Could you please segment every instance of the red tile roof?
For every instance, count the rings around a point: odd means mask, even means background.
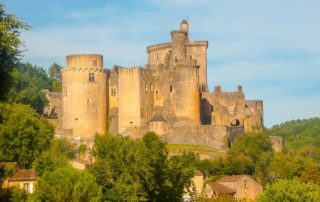
[[[32,169],[23,169],[19,170],[15,173],[14,174],[12,177],[7,180],[9,181],[31,181],[36,180],[36,174],[34,170]]]
[[[234,189],[230,188],[227,187],[223,185],[216,182],[215,182],[210,181],[206,183],[211,187],[211,188],[213,192],[221,194],[233,194],[237,192]]]

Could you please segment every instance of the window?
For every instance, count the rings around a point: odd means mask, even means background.
[[[111,96],[116,96],[116,90],[117,89],[113,88],[111,90]]]
[[[170,92],[172,92],[172,88],[173,89],[171,84],[170,87]]]
[[[150,84],[150,92],[153,92],[153,84]]]
[[[145,84],[145,92],[148,92],[148,84]]]
[[[247,189],[248,188],[247,184],[247,180],[244,180],[244,188]]]
[[[93,60],[93,67],[97,67],[97,60]]]
[[[89,82],[94,82],[94,73],[89,73]]]

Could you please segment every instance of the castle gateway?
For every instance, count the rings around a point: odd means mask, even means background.
[[[209,92],[207,81],[207,55],[208,41],[193,41],[189,39],[189,29],[188,22],[183,20],[180,25],[180,29],[171,31],[171,42],[147,46],[148,62],[144,67],[128,67],[114,66],[110,69],[103,69],[103,56],[95,54],[68,55],[66,68],[62,70],[62,113],[60,135],[71,136],[79,136],[90,139],[97,133],[104,134],[106,132],[140,138],[148,131],[154,131],[163,139],[170,143],[206,145],[221,149],[232,143],[233,137],[242,132],[254,132],[261,131],[263,126],[263,102],[259,100],[246,100],[240,85],[235,92],[224,92],[220,86],[215,87],[214,92]]]

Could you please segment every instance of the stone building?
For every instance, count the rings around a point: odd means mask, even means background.
[[[249,176],[247,175],[235,175],[233,176],[226,176],[217,181],[217,183],[218,183],[230,189],[231,189],[235,190],[235,194],[234,196],[236,200],[241,200],[246,199],[253,200],[257,198],[263,191],[263,189],[262,185],[257,182]]]
[[[58,135],[79,136],[86,138],[91,138],[97,133],[104,133],[108,131],[112,134],[120,134],[138,138],[142,137],[145,132],[153,131],[170,143],[207,145],[223,150],[227,145],[231,145],[234,137],[239,133],[261,131],[263,126],[263,102],[259,100],[246,100],[241,86],[234,92],[224,92],[220,86],[215,87],[213,92],[209,92],[207,80],[207,55],[208,41],[193,41],[189,39],[189,25],[187,21],[183,20],[180,25],[180,29],[171,31],[171,42],[151,45],[147,47],[148,62],[144,67],[128,67],[114,66],[110,69],[103,68],[103,56],[98,54],[78,55],[67,55],[67,65],[62,71],[62,124]]]

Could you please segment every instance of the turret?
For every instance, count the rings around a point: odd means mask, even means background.
[[[186,32],[187,34],[186,35],[186,39],[189,40],[189,34],[188,33],[189,29],[189,25],[187,21],[186,20],[182,20],[182,22],[180,24],[180,30],[182,30]]]

